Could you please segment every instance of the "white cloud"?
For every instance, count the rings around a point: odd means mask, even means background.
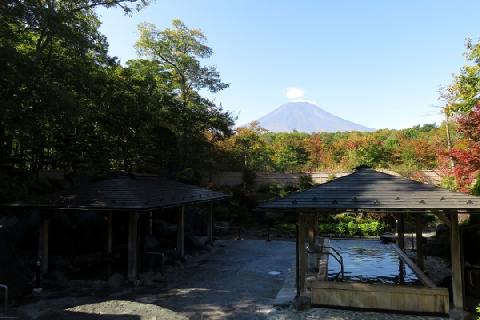
[[[288,87],[286,93],[287,98],[290,99],[299,99],[303,97],[304,96],[304,92],[302,89],[295,87]]]

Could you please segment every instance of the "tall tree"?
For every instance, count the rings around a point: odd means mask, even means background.
[[[459,74],[455,75],[452,83],[442,91],[442,97],[446,102],[445,112],[449,116],[456,113],[468,113],[479,103],[480,99],[480,42],[473,43],[469,38],[466,43],[466,49],[465,56],[468,63],[461,69]]]
[[[479,177],[480,163],[477,158],[479,138],[475,132],[479,132],[478,121],[478,111],[480,104],[480,41],[475,43],[469,38],[466,43],[466,50],[465,55],[467,63],[454,78],[452,83],[442,91],[441,96],[446,102],[446,106],[443,110],[446,116],[447,133],[449,154],[451,161],[451,168],[456,178],[457,185],[464,191],[469,189],[474,178]],[[459,122],[459,132],[463,135],[465,143],[460,142],[455,146],[450,137],[449,122],[452,117]]]
[[[213,51],[207,44],[207,39],[201,30],[188,28],[181,20],[174,19],[171,28],[159,29],[154,25],[149,23],[144,23],[139,26],[140,37],[136,44],[139,54],[157,63],[170,74],[172,86],[178,91],[178,99],[181,105],[181,110],[176,114],[177,128],[181,140],[180,147],[182,154],[182,165],[186,166],[187,155],[198,152],[191,148],[199,144],[191,144],[192,140],[198,138],[200,133],[206,131],[213,131],[217,134],[222,135],[229,134],[234,121],[231,115],[200,95],[199,91],[205,89],[211,92],[215,93],[228,87],[228,84],[222,82],[219,73],[214,66],[205,66],[201,64],[201,60],[211,57]]]
[[[127,14],[147,3],[145,1],[123,0],[48,0],[44,1],[24,0],[0,1],[0,102],[0,120],[1,158],[2,162],[30,171],[37,171],[41,169],[69,168],[82,161],[92,143],[85,140],[96,131],[95,121],[86,122],[96,110],[94,106],[102,99],[109,68],[117,63],[107,55],[107,43],[105,37],[98,32],[100,23],[94,11],[99,6],[121,6]]]

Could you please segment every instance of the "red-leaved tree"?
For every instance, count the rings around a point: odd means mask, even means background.
[[[458,118],[458,129],[463,135],[465,139],[465,143],[463,145],[452,148],[451,155],[455,162],[454,173],[458,186],[461,191],[469,191],[473,182],[478,176],[480,172],[480,103],[468,113]]]

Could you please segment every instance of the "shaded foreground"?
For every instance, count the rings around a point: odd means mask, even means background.
[[[276,295],[286,280],[287,283],[293,282],[295,273],[291,268],[295,253],[294,242],[284,241],[267,242],[263,240],[229,241],[217,241],[211,253],[189,258],[184,267],[166,275],[162,280],[141,288],[122,288],[114,291],[104,292],[80,291],[75,293],[70,292],[20,307],[22,318],[39,319],[108,320],[129,320],[160,319],[164,320],[203,319],[251,319],[292,320],[315,319],[343,320],[358,319],[381,320],[435,320],[444,318],[379,313],[375,312],[362,312],[317,308],[301,312],[289,308],[273,308],[272,304]],[[271,270],[279,272],[270,274]]]
[[[175,317],[166,310],[156,309],[157,315],[154,306],[160,306],[192,319],[253,319],[257,314],[259,319],[266,318],[275,297],[282,285],[286,275],[294,260],[295,246],[293,242],[283,241],[245,240],[247,241],[217,241],[211,253],[188,258],[185,266],[167,274],[159,281],[151,281],[148,286],[137,288],[122,288],[114,291],[104,292],[86,291],[58,294],[54,297],[40,300],[36,303],[23,306],[19,310],[23,317],[34,319],[79,319],[83,320],[98,319],[131,320],[150,319],[154,316],[163,320],[181,319]],[[123,309],[123,315],[113,315],[111,310],[117,311]],[[269,275],[269,271],[276,271],[280,274]],[[129,306],[122,301],[135,302]],[[139,304],[144,304],[144,308],[139,308]]]

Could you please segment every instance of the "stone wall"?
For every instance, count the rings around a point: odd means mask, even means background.
[[[297,185],[301,176],[310,175],[314,184],[318,184],[325,183],[333,177],[338,178],[352,173],[347,171],[340,172],[317,172],[295,173],[256,172],[256,186],[260,186],[266,184],[293,185]],[[218,186],[234,186],[242,184],[242,172],[238,171],[224,171],[211,174],[211,179],[214,184]],[[423,170],[422,172],[427,182],[437,185],[440,183],[442,178],[438,171],[432,170]],[[388,173],[393,174],[392,172],[386,171]]]

